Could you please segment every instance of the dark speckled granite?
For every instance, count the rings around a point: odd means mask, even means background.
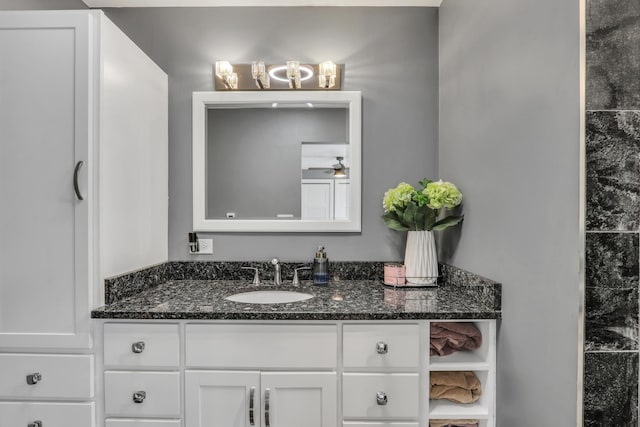
[[[118,288],[118,292],[110,297],[111,303],[92,312],[93,318],[154,319],[205,319],[320,320],[413,319],[468,319],[501,317],[501,285],[497,283],[450,266],[442,266],[443,278],[448,278],[451,282],[444,281],[438,288],[420,289],[394,289],[383,286],[376,278],[381,276],[383,263],[333,263],[331,276],[341,278],[326,287],[315,287],[302,277],[303,283],[298,287],[287,285],[276,287],[269,284],[254,286],[248,284],[252,276],[243,270],[233,269],[241,265],[262,266],[262,263],[171,263],[167,264],[165,270],[161,270],[167,279],[165,283],[146,286],[137,282],[133,283],[134,292],[127,289],[126,278],[157,277],[146,270],[112,279],[110,289]],[[296,303],[263,305],[237,303],[225,300],[227,296],[244,291],[265,289],[295,290],[316,295],[312,299]],[[228,275],[232,280],[220,280],[221,275]],[[196,278],[185,279],[190,271]],[[157,272],[160,266],[149,269]],[[241,280],[234,280],[244,276],[248,276]]]
[[[376,281],[352,281],[334,282],[324,288],[305,283],[299,286],[248,285],[244,282],[219,280],[213,281],[183,280],[168,282],[92,312],[93,318],[156,319],[218,319],[305,320],[445,319],[500,318],[500,285],[443,286],[435,289],[415,290],[396,290],[384,286]],[[267,289],[292,290],[314,294],[314,298],[301,302],[282,304],[247,304],[228,301],[225,297],[241,292]]]

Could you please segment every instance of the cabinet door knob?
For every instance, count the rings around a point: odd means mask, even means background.
[[[388,352],[388,346],[385,342],[379,341],[376,345],[376,349],[378,354],[387,354]]]
[[[33,422],[28,424],[27,427],[43,427],[43,425],[42,421],[35,421]]]
[[[381,406],[387,405],[388,401],[387,394],[383,391],[378,391],[376,394],[376,401],[378,405],[383,405]]]
[[[26,376],[26,381],[28,385],[34,385],[41,381],[42,379],[42,375],[39,373],[37,372]]]
[[[132,344],[131,348],[133,353],[142,353],[145,349],[145,343],[144,341],[140,341]]]
[[[133,397],[132,398],[134,403],[139,404],[143,403],[146,397],[146,392],[144,391],[137,391],[133,393]]]

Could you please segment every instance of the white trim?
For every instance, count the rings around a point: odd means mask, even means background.
[[[90,7],[208,7],[296,7],[319,6],[342,7],[352,7],[356,6],[363,7],[440,7],[442,0],[82,0]]]
[[[241,232],[361,232],[361,145],[361,93],[354,91],[342,91],[338,92],[328,91],[301,91],[292,92],[285,91],[281,92],[193,92],[193,142],[192,146],[193,172],[193,231]],[[350,220],[332,221],[302,220],[254,220],[206,219],[206,110],[208,106],[218,104],[254,104],[258,103],[270,105],[274,102],[291,102],[298,103],[311,102],[315,104],[328,103],[345,104],[349,109],[349,156],[351,160],[350,169]]]

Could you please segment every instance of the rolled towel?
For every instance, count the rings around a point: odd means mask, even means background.
[[[479,423],[479,420],[473,419],[468,419],[464,420],[429,420],[429,427],[478,427]]]
[[[432,371],[430,374],[430,399],[444,399],[458,403],[472,403],[477,401],[481,395],[481,383],[473,372],[469,371]]]
[[[430,324],[430,354],[444,356],[460,350],[471,350],[479,348],[482,344],[482,335],[479,329],[473,323],[463,322],[435,322]]]

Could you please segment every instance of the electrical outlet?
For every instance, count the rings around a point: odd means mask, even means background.
[[[211,239],[198,239],[199,249],[200,250],[196,253],[199,254],[213,254],[213,243],[212,245],[213,240]]]

